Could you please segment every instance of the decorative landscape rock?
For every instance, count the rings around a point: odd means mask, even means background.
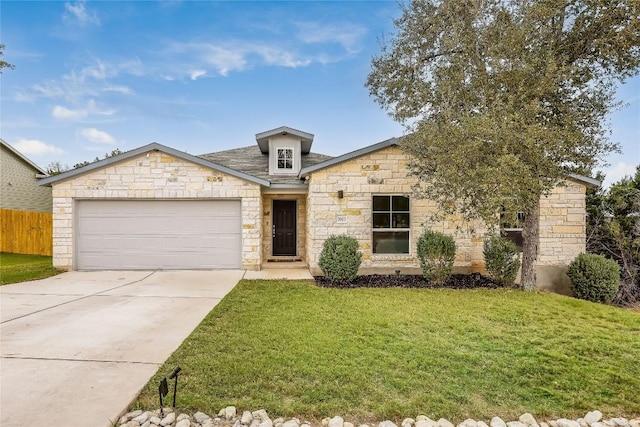
[[[471,419],[466,419],[466,420],[459,424],[458,427],[477,427],[477,423],[475,420]]]
[[[411,418],[406,418],[402,421],[401,426],[404,427],[411,427],[415,424],[415,420]]]
[[[496,416],[491,419],[490,424],[491,427],[506,427],[506,423],[499,417]]]
[[[599,422],[602,418],[602,414],[600,411],[596,410],[594,411],[588,412],[585,416],[583,420],[588,424],[591,425],[596,422]]]
[[[162,419],[160,424],[165,427],[170,426],[173,424],[176,419],[176,417],[175,413],[172,412],[165,416],[166,417]]]
[[[254,419],[253,416],[250,411],[244,411],[241,418],[241,424],[248,425],[250,425]]]
[[[526,414],[522,414],[519,418],[519,421],[527,426],[532,427],[539,427],[537,422],[535,418],[530,414],[528,413],[524,413]]]
[[[344,425],[344,420],[343,418],[339,416],[334,416],[336,417],[331,418],[328,423],[328,427],[343,427]]]
[[[245,411],[239,416],[234,406],[229,406],[218,411],[218,417],[214,418],[203,412],[196,412],[192,415],[187,413],[177,413],[171,408],[163,408],[164,417],[161,417],[161,411],[143,411],[139,410],[128,412],[120,417],[116,426],[121,427],[293,427],[354,427],[354,423],[346,421],[340,416],[329,417],[322,419],[321,423],[312,424],[297,418],[291,418],[287,419],[279,417],[272,420],[265,410]],[[506,422],[499,417],[493,417],[488,424],[482,420],[467,419],[459,423],[457,427],[505,427],[640,427],[640,419],[627,419],[623,417],[617,417],[603,420],[601,412],[596,410],[586,414],[584,418],[573,420],[563,418],[539,422],[530,414],[523,414],[516,420]],[[451,421],[441,417],[437,422],[424,415],[418,415],[415,419],[407,417],[400,422],[400,427],[455,427]],[[392,420],[386,420],[379,423],[376,427],[399,427]],[[370,427],[366,424],[359,424],[358,427]]]

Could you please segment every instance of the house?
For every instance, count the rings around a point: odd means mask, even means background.
[[[6,142],[0,138],[0,209],[27,211],[52,212],[52,192],[51,188],[38,185],[38,180],[46,176],[46,172]]]
[[[54,266],[65,269],[260,269],[276,262],[305,262],[313,273],[318,273],[318,259],[324,241],[329,235],[346,233],[358,239],[363,256],[362,271],[415,270],[419,265],[416,256],[416,241],[423,229],[423,220],[438,209],[433,202],[411,197],[411,186],[415,178],[407,176],[405,154],[399,149],[397,139],[390,139],[334,158],[311,152],[314,135],[284,126],[256,134],[256,143],[251,146],[196,156],[154,143],[42,180],[40,184],[52,186],[54,203]],[[598,182],[586,177],[572,176],[541,201],[539,258],[540,282],[552,282],[556,286],[566,286],[565,266],[585,248],[585,188]],[[480,223],[474,224],[474,233],[456,233],[461,218],[450,217],[436,225],[436,229],[454,236],[458,247],[455,267],[469,271],[482,269],[482,245],[486,228]]]

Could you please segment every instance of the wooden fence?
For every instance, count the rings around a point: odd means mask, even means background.
[[[52,256],[52,214],[48,212],[36,212],[0,209],[0,252],[4,252],[28,254],[43,255]]]

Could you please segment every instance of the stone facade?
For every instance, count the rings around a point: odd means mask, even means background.
[[[450,216],[443,219],[434,219],[439,210],[434,202],[411,197],[415,177],[407,177],[406,156],[396,145],[389,144],[375,151],[365,151],[362,155],[314,169],[306,175],[307,189],[297,183],[291,188],[275,191],[267,185],[236,177],[184,159],[176,152],[172,155],[155,150],[107,164],[103,167],[53,182],[54,266],[66,269],[74,269],[74,201],[86,199],[162,199],[177,200],[228,199],[241,200],[242,230],[242,267],[246,269],[260,269],[263,263],[273,258],[272,243],[273,200],[295,200],[297,205],[297,256],[308,264],[313,274],[319,274],[318,262],[323,243],[330,235],[347,234],[357,239],[363,255],[361,273],[390,273],[399,268],[403,273],[420,273],[416,249],[417,240],[426,227],[453,236],[458,248],[454,266],[459,272],[482,271],[484,267],[482,249],[487,227],[479,221],[467,222],[461,216]],[[580,253],[585,251],[585,183],[571,179],[556,188],[547,196],[541,199],[539,252],[537,265],[539,285],[561,292],[568,291],[567,265]],[[409,197],[409,254],[374,254],[373,199],[375,195],[400,195]]]
[[[63,269],[73,269],[74,241],[73,231],[74,215],[74,201],[81,199],[199,199],[232,199],[241,200],[242,222],[242,266],[246,269],[259,269],[262,257],[262,228],[261,224],[262,202],[260,185],[237,178],[157,151],[153,151],[53,184],[53,246],[54,266]]]
[[[586,187],[582,184],[572,181],[568,181],[563,185],[556,187],[548,196],[541,199],[540,206],[539,235],[539,244],[538,265],[567,265],[580,253],[586,251],[586,201],[585,197]]]
[[[410,241],[409,254],[374,254],[372,247],[372,195],[411,195],[411,187],[416,178],[407,176],[406,157],[398,147],[392,146],[312,173],[309,182],[307,210],[307,261],[314,274],[319,273],[318,262],[324,240],[332,234],[347,234],[357,239],[363,255],[361,269],[365,271],[370,268],[383,269],[414,269],[419,267],[416,251],[417,240],[422,232],[427,227],[454,237],[458,249],[455,264],[456,268],[468,271],[480,269],[483,265],[482,256],[483,235],[487,229],[479,222],[466,223],[459,217],[451,217],[433,223],[431,219],[438,209],[433,201],[410,198]],[[337,197],[340,189],[343,193],[343,198]]]
[[[297,257],[306,262],[306,213],[307,194],[263,194],[262,198],[263,214],[262,220],[263,240],[262,251],[265,262],[271,259],[278,259],[272,255],[272,231],[273,217],[272,206],[273,200],[295,200],[297,205]]]
[[[547,197],[541,198],[540,207],[539,232],[539,241],[537,265],[537,280],[539,287],[565,294],[570,294],[570,281],[566,273],[569,263],[579,254],[586,251],[586,185],[573,180],[569,180],[555,188]]]
[[[0,168],[1,172],[0,189],[0,208],[4,209],[45,212],[52,212],[52,195],[51,188],[38,186],[36,177],[40,172],[2,144],[0,144]]]
[[[392,146],[313,172],[309,180],[307,211],[307,261],[313,274],[319,274],[318,261],[324,240],[332,234],[347,234],[357,239],[363,255],[360,273],[379,272],[390,273],[397,269],[407,272],[419,273],[419,262],[416,255],[416,242],[425,227],[453,236],[458,247],[454,267],[458,272],[484,271],[483,242],[488,229],[482,222],[476,221],[469,223],[459,216],[452,216],[436,222],[429,220],[437,210],[435,202],[410,198],[410,242],[409,255],[375,255],[372,250],[372,196],[377,194],[384,195],[411,195],[411,187],[416,178],[407,176],[405,156],[398,147]],[[557,187],[548,196],[541,198],[540,215],[540,234],[537,270],[540,287],[564,293],[568,293],[568,278],[565,273],[568,265],[578,254],[585,251],[585,231],[586,223],[585,184],[570,180]],[[338,197],[338,190],[343,191],[343,198]]]

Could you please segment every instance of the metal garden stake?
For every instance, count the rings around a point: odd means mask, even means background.
[[[175,409],[176,405],[176,398],[178,382],[178,376],[181,371],[181,369],[178,365],[171,373],[169,376],[169,379],[175,379],[174,385],[173,402],[173,406]]]
[[[158,390],[159,392],[160,407],[161,413],[161,417],[164,418],[163,407],[163,398],[164,396],[165,398],[168,393],[168,389],[167,378],[165,377],[164,376],[160,382]],[[174,396],[174,407],[175,405],[175,394]]]

